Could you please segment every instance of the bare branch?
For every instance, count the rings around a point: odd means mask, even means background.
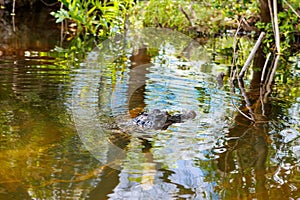
[[[236,108],[239,113],[249,120],[254,122],[251,117],[250,117],[247,115],[236,106],[233,100],[234,99],[231,99],[232,103],[232,105]]]
[[[272,1],[268,0],[268,5],[270,13],[272,26],[273,31],[275,34],[274,26],[275,28],[274,23],[273,11],[272,7],[271,2]]]
[[[274,65],[273,66],[272,71],[268,80],[268,81],[267,85],[271,85],[272,81],[273,81],[276,70],[278,64],[279,58],[281,56],[277,55],[275,59]]]
[[[16,0],[13,0],[13,4],[12,11],[11,15],[15,15],[15,8]]]
[[[261,77],[261,83],[263,83],[266,69],[267,65],[268,62],[271,55],[271,53],[268,53],[265,63],[263,69]]]
[[[265,115],[265,110],[264,107],[265,109],[264,105],[263,96],[265,92],[265,88],[264,90],[265,85],[263,84],[261,85],[260,86],[260,98],[259,99],[261,104],[262,114],[264,117]]]
[[[194,28],[194,23],[191,18],[183,8],[182,6],[179,6],[179,10],[183,13],[188,20],[192,28],[193,26]]]
[[[16,0],[13,0],[13,6],[11,15],[12,15],[13,30],[13,32],[16,32],[15,19],[15,8]]]
[[[234,87],[234,83],[233,82],[235,79],[236,78],[238,79],[238,68],[233,69],[236,63],[236,59],[237,55],[236,53],[237,39],[237,35],[241,27],[242,22],[243,24],[243,19],[240,20],[242,21],[240,21],[236,32],[234,37],[233,52],[233,60],[231,68],[230,80],[231,92],[230,90],[231,96],[231,100],[232,104],[239,113],[249,120],[255,122],[253,115],[251,114],[251,117],[250,117],[237,107],[235,103],[233,98],[232,98],[234,93],[235,93]],[[250,103],[243,89],[241,82],[243,80],[238,80],[239,84],[240,89],[245,99],[247,105],[246,105],[250,113],[253,113],[251,109],[248,105],[250,105]]]
[[[283,0],[284,3],[288,5],[287,6],[298,16],[299,19],[300,17],[300,16],[296,11],[295,9],[294,11],[294,9],[287,1]]]
[[[244,84],[242,79],[238,79],[238,84],[243,97],[244,97],[244,98],[246,105],[246,106],[249,111],[251,117],[250,120],[255,122],[254,115],[254,114],[251,108],[251,102],[250,102],[248,97],[247,96],[244,88]]]
[[[274,24],[275,28],[274,26],[275,32],[275,42],[278,54],[280,54],[280,35],[278,22],[277,9],[277,0],[273,0],[274,16]]]
[[[234,36],[233,53],[233,58],[231,67],[230,78],[231,94],[231,99],[234,93],[235,93],[234,89],[234,85],[233,82],[235,78],[237,73],[237,69],[234,69],[234,67],[236,63],[237,54],[236,51],[237,41],[237,37],[238,33],[241,28],[241,27],[242,19],[239,23],[238,21],[238,27]]]
[[[240,73],[239,74],[239,78],[242,79],[245,73],[245,72],[249,66],[251,62],[254,57],[254,56],[260,45],[264,36],[265,36],[265,32],[261,32],[261,33],[255,45],[247,59]]]

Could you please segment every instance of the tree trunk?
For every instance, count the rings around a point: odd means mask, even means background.
[[[261,17],[260,21],[266,23],[272,22],[271,21],[271,19],[270,12],[268,4],[268,0],[260,0],[260,19]]]

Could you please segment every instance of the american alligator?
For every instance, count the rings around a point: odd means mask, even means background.
[[[162,130],[166,130],[171,124],[176,123],[180,123],[184,122],[189,119],[193,119],[197,116],[196,115],[195,111],[192,110],[188,111],[183,111],[183,113],[179,114],[171,115],[166,111],[162,111],[158,109],[154,109],[153,111],[140,113],[140,115],[133,119],[133,123],[141,127],[148,129],[152,129],[157,130],[161,129]]]

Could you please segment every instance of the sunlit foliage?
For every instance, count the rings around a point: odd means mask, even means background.
[[[50,13],[57,19],[56,22],[63,22],[64,20],[68,20],[76,23],[79,33],[90,34],[94,36],[100,37],[104,37],[108,35],[114,34],[119,32],[123,25],[124,25],[127,11],[133,5],[133,1],[131,0],[122,1],[118,0],[110,1],[91,0],[87,1],[73,0],[59,0],[63,5],[59,11]]]

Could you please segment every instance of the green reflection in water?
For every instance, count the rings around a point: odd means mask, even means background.
[[[286,197],[299,197],[299,93],[299,73],[292,64],[287,67],[294,73],[278,74],[270,103],[266,105],[269,122],[250,127],[248,122],[236,113],[229,103],[220,108],[216,106],[219,101],[228,102],[228,88],[224,87],[225,93],[214,90],[210,84],[207,88],[195,81],[200,87],[195,87],[195,101],[201,114],[201,119],[193,131],[188,132],[190,124],[175,125],[145,141],[137,138],[125,138],[123,148],[127,148],[127,156],[120,171],[106,168],[88,153],[77,135],[70,112],[70,106],[73,77],[76,72],[56,65],[29,65],[14,65],[8,62],[1,62],[0,69],[0,145],[0,177],[0,199],[53,199],[57,198],[106,199],[108,194],[112,199],[128,195],[133,198],[136,193],[145,192],[145,195],[156,197],[163,196],[173,198],[235,199],[238,197],[264,199],[275,199],[279,196]],[[170,84],[168,90],[157,89],[165,79],[157,79],[158,65],[149,68],[147,86],[137,93],[132,107],[156,106],[153,97],[158,92],[172,94],[164,101],[173,101],[179,91]],[[221,51],[217,51],[216,59],[203,65],[201,71],[210,74],[228,70],[230,56],[223,56]],[[123,62],[119,61],[112,72],[103,75],[108,77],[106,84],[113,88],[119,77],[129,71],[128,57]],[[218,109],[222,109],[229,114],[218,119]],[[158,78],[168,78],[172,81],[179,77],[169,77],[167,73]],[[148,102],[140,103],[144,98],[139,95],[147,93]],[[177,68],[183,72],[193,69],[193,65],[185,68]],[[225,124],[222,128],[213,125],[221,121]],[[100,95],[99,99],[107,104],[106,96]],[[163,56],[153,50],[152,57]],[[156,59],[167,63],[168,59]],[[223,44],[223,40],[214,45]],[[108,120],[107,115],[102,120]],[[117,138],[118,144],[122,138]]]
[[[36,66],[38,65],[9,65],[5,64],[0,66],[1,75],[0,82],[1,105],[0,114],[1,150],[0,169],[1,179],[0,184],[1,190],[0,199],[30,199],[34,198],[47,199],[83,197],[90,193],[92,185],[98,182],[96,177],[103,171],[98,162],[84,149],[77,135],[70,115],[68,106],[70,98],[70,84],[72,76],[69,71],[58,66],[48,65]],[[80,188],[81,192],[75,191]]]

